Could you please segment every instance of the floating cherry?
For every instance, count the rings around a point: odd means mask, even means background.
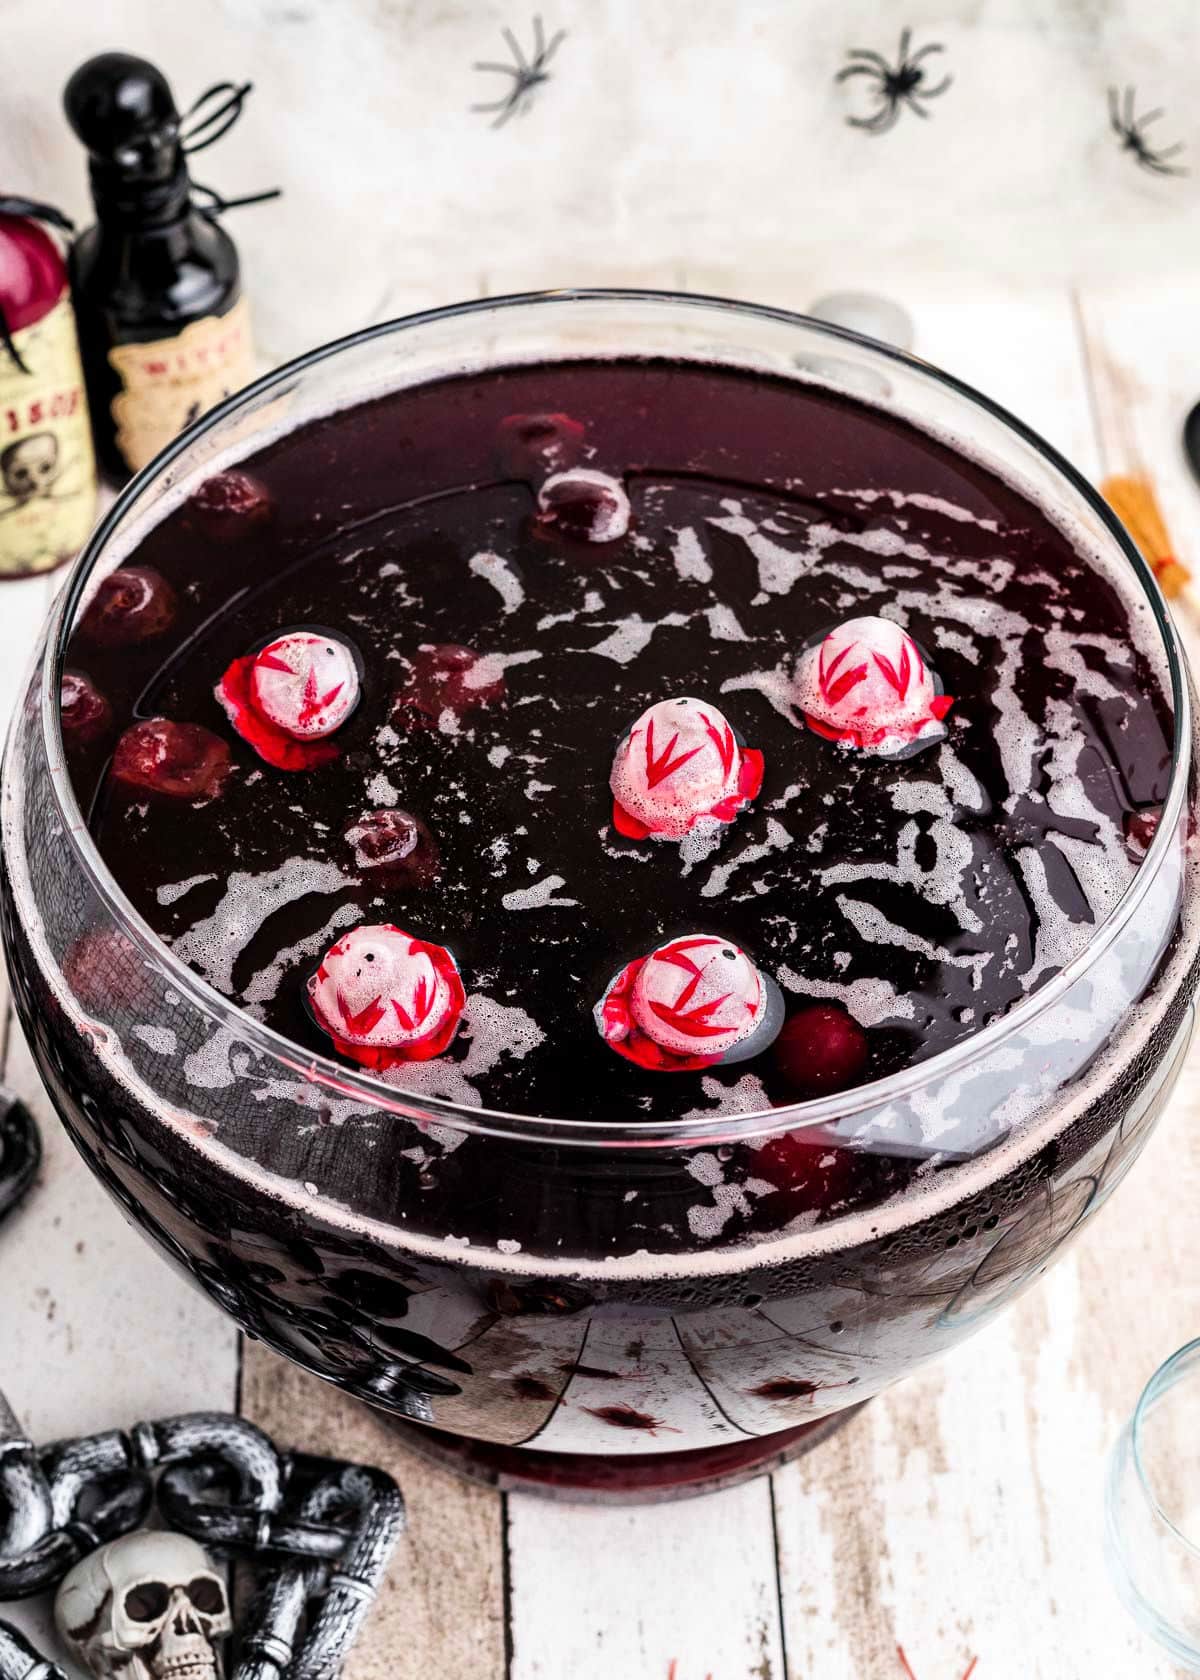
[[[538,528],[544,534],[562,536],[575,541],[597,544],[611,543],[625,536],[630,526],[631,512],[628,495],[618,479],[593,469],[577,467],[548,477],[538,491]]]
[[[159,572],[147,565],[117,568],[101,581],[81,620],[78,634],[100,647],[117,647],[137,644],[164,634],[174,623],[177,605],[174,589]]]
[[[776,983],[756,967],[746,953],[731,942],[711,935],[693,935],[675,939],[628,964],[611,982],[593,1011],[598,1029],[612,1050],[652,1071],[686,1071],[747,1060],[767,1048],[779,1030],[784,1008]]]
[[[65,954],[62,967],[63,977],[75,1000],[90,1013],[110,1018],[117,1010],[134,1011],[146,1007],[154,994],[153,971],[138,948],[128,936],[114,926],[98,926],[87,930],[72,943]]]
[[[1129,853],[1139,861],[1146,855],[1157,833],[1162,817],[1162,806],[1155,806],[1136,811],[1126,812],[1123,821],[1124,836]]]
[[[680,840],[704,817],[728,824],[759,791],[763,775],[763,754],[742,745],[723,713],[703,700],[685,697],[657,702],[645,711],[617,748],[610,779],[614,827],[627,838]]]
[[[355,867],[364,874],[382,879],[396,885],[423,887],[434,883],[439,873],[438,848],[427,826],[415,815],[400,809],[389,808],[375,810],[365,814],[346,831],[345,839],[353,849]]]
[[[830,1212],[851,1193],[854,1177],[854,1153],[818,1136],[816,1130],[801,1129],[771,1137],[753,1151],[752,1173],[775,1187],[771,1200],[774,1216],[784,1222],[805,1214]]]
[[[446,711],[457,718],[474,710],[498,704],[505,698],[506,688],[502,664],[471,648],[457,644],[422,645],[412,657],[410,681],[395,695],[393,715],[398,721],[436,723]]]
[[[187,800],[207,800],[219,795],[233,767],[228,744],[202,726],[155,717],[132,725],[119,738],[110,770],[114,780],[139,791]]]
[[[67,669],[63,674],[60,689],[60,717],[64,738],[69,744],[90,745],[105,736],[112,727],[113,715],[110,703],[85,673]]]
[[[780,1072],[798,1094],[813,1096],[844,1089],[857,1081],[868,1060],[868,1042],[866,1032],[845,1009],[833,1004],[817,1003],[801,1008],[785,1021],[774,1044],[773,1055]]]
[[[426,1060],[441,1054],[451,1042],[461,1020],[466,999],[456,962],[448,949],[422,940],[391,924],[360,925],[339,939],[328,951],[306,989],[313,1016],[339,1052],[369,1068],[380,1070],[405,1062]]]
[[[875,756],[902,758],[945,736],[943,721],[952,704],[913,638],[892,620],[877,616],[863,616],[844,621],[802,655],[795,676],[795,699],[810,729],[824,737]]]
[[[247,472],[236,468],[212,475],[192,495],[189,505],[197,523],[207,536],[219,541],[231,542],[248,537],[268,523],[275,514],[275,502],[270,492],[262,482]]]
[[[562,471],[575,465],[583,451],[586,435],[585,426],[564,412],[520,413],[508,416],[499,425],[497,451],[502,469],[516,477],[540,476]]]

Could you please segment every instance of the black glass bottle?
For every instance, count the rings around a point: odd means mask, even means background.
[[[71,254],[71,278],[99,464],[118,483],[145,464],[187,424],[253,377],[253,354],[235,244],[213,217],[194,204],[177,107],[165,77],[148,61],[122,53],[105,53],[80,66],[67,84],[63,103],[72,128],[89,152],[90,186],[98,220],[77,239]]]

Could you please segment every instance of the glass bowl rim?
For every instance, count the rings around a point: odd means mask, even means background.
[[[1142,1451],[1143,1431],[1153,1407],[1179,1383],[1190,1376],[1200,1382],[1200,1336],[1182,1346],[1161,1363],[1147,1382],[1138,1399],[1130,1425],[1132,1456],[1139,1483],[1155,1517],[1176,1541],[1193,1556],[1200,1557],[1200,1533],[1194,1538],[1183,1532],[1164,1509],[1146,1469]],[[1198,1368],[1190,1371],[1184,1368],[1194,1362]]]
[[[770,1135],[848,1119],[919,1089],[980,1058],[1049,1009],[1092,966],[1125,927],[1150,889],[1181,816],[1192,732],[1190,700],[1176,631],[1151,569],[1109,505],[1061,453],[1007,409],[945,370],[857,332],[782,308],[705,294],[658,289],[569,287],[468,300],[373,324],[322,344],[270,370],[203,415],[132,478],[91,533],[50,612],[41,653],[40,738],[64,832],[94,892],[118,926],[200,1012],[235,1031],[239,1041],[319,1086],[407,1118],[443,1123],[463,1132],[587,1148],[687,1147]],[[184,964],[133,907],[107,869],[88,831],[65,770],[58,699],[69,629],[87,580],[143,490],[199,438],[307,369],[380,338],[449,320],[574,303],[628,305],[720,312],[817,334],[944,387],[1012,432],[1070,486],[1099,520],[1133,569],[1149,604],[1167,661],[1175,726],[1169,786],[1157,832],[1132,881],[1078,955],[1047,982],[993,1023],[934,1056],[868,1084],[776,1108],[672,1121],[562,1119],[474,1107],[394,1087],[362,1070],[304,1050],[245,1011]]]

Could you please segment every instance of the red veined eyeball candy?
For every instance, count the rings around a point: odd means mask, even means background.
[[[338,749],[324,739],[343,726],[359,702],[361,687],[358,659],[350,644],[324,631],[296,629],[284,633],[256,651],[232,662],[214,692],[235,729],[267,763],[284,770],[305,770],[338,757]]]
[[[761,753],[742,746],[725,716],[715,707],[693,696],[657,702],[645,711],[618,747],[611,774],[614,827],[628,838],[682,839],[702,817],[728,823],[760,791],[764,764]]]
[[[675,939],[627,965],[608,986],[594,1011],[597,1028],[610,1047],[638,1065],[656,1071],[685,1071],[745,1060],[766,1048],[777,1033],[784,1012],[775,982],[761,972],[741,949],[726,939],[700,934]]]
[[[451,1042],[461,1020],[467,999],[454,957],[444,947],[424,941],[392,924],[360,925],[341,937],[329,950],[308,983],[308,1001],[317,1022],[339,1052],[376,1071],[404,1062],[426,1060],[441,1054]]]
[[[901,757],[945,735],[942,721],[952,705],[917,645],[904,629],[885,617],[865,616],[844,621],[801,656],[794,683],[795,701],[814,733],[877,756]]]

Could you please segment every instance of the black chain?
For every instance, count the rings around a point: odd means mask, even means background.
[[[23,1197],[37,1171],[41,1158],[40,1138],[36,1124],[27,1107],[11,1092],[0,1086],[0,1220],[4,1219]],[[3,327],[0,323],[0,341],[3,341]]]
[[[376,1467],[280,1452],[263,1432],[243,1419],[221,1413],[194,1413],[36,1448],[24,1435],[0,1394],[0,1601],[47,1591],[93,1549],[141,1525],[155,1500],[164,1523],[223,1556],[246,1557],[266,1570],[251,1608],[233,1680],[334,1680],[369,1606],[404,1521],[403,1501],[394,1480]],[[0,1622],[0,1680],[62,1680],[60,1669],[42,1661],[17,1632]]]

